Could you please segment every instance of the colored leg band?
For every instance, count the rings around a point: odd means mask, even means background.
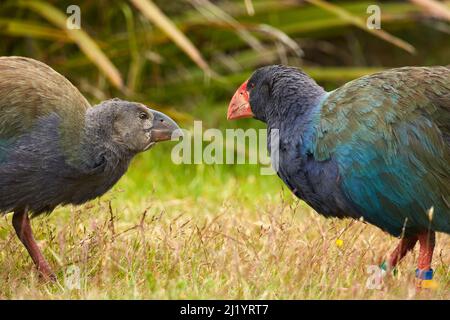
[[[416,269],[416,278],[423,280],[432,280],[433,278],[433,269],[425,270]]]
[[[379,268],[386,272],[387,272],[388,266],[386,261],[384,261],[380,264]],[[396,267],[394,267],[393,271],[392,269],[392,273],[395,277],[398,273],[398,271]]]

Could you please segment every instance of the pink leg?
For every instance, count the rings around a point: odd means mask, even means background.
[[[23,210],[14,212],[12,222],[17,235],[27,250],[41,275],[47,280],[56,281],[56,277],[52,271],[49,265],[42,254],[33,236],[29,218],[26,210]]]
[[[418,239],[420,244],[420,248],[418,264],[418,268],[416,272],[417,283],[416,284],[418,288],[423,287],[423,280],[432,280],[433,276],[433,271],[431,267],[432,258],[435,245],[435,234],[434,230],[429,232],[425,232],[418,235]]]
[[[420,244],[420,249],[418,267],[419,270],[427,270],[431,269],[431,265],[432,259],[435,243],[435,232],[431,231],[429,232],[423,233],[418,235],[418,239]]]

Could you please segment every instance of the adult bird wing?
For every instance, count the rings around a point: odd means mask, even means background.
[[[45,64],[30,58],[20,57],[0,57],[0,143],[13,140],[25,133],[29,132],[39,119],[52,114],[58,115],[60,119],[60,127],[62,147],[68,153],[73,152],[72,147],[79,145],[80,134],[84,125],[85,114],[90,105],[81,93],[63,76]]]
[[[366,220],[379,226],[394,235],[400,235],[404,226],[408,230],[432,228],[436,231],[450,233],[450,67],[406,67],[370,75],[353,81],[332,92],[323,103],[315,143],[314,154],[317,160],[336,159],[339,168],[340,186],[349,200],[359,209]],[[434,215],[431,221],[425,212],[433,205]]]

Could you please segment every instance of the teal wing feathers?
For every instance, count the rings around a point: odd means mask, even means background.
[[[335,159],[338,163],[342,190],[352,204],[356,205],[365,219],[394,234],[399,235],[404,227],[408,230],[430,228],[439,231],[450,233],[450,67],[407,67],[387,71],[368,76],[352,81],[331,93],[322,106],[320,123],[317,129],[314,153],[317,160]],[[431,222],[426,213],[430,207],[434,207],[434,215]]]

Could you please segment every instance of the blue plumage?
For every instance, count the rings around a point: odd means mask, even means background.
[[[419,241],[422,249],[419,260],[419,270],[429,271],[434,244],[434,231],[450,233],[450,67],[419,68],[411,67],[390,70],[354,80],[328,94],[301,70],[283,66],[270,66],[259,69],[237,91],[230,104],[227,117],[234,119],[251,116],[266,123],[269,130],[279,130],[279,176],[298,197],[302,199],[322,215],[342,218],[349,217],[369,222],[395,236],[402,237],[402,241],[388,261],[392,267]]]

